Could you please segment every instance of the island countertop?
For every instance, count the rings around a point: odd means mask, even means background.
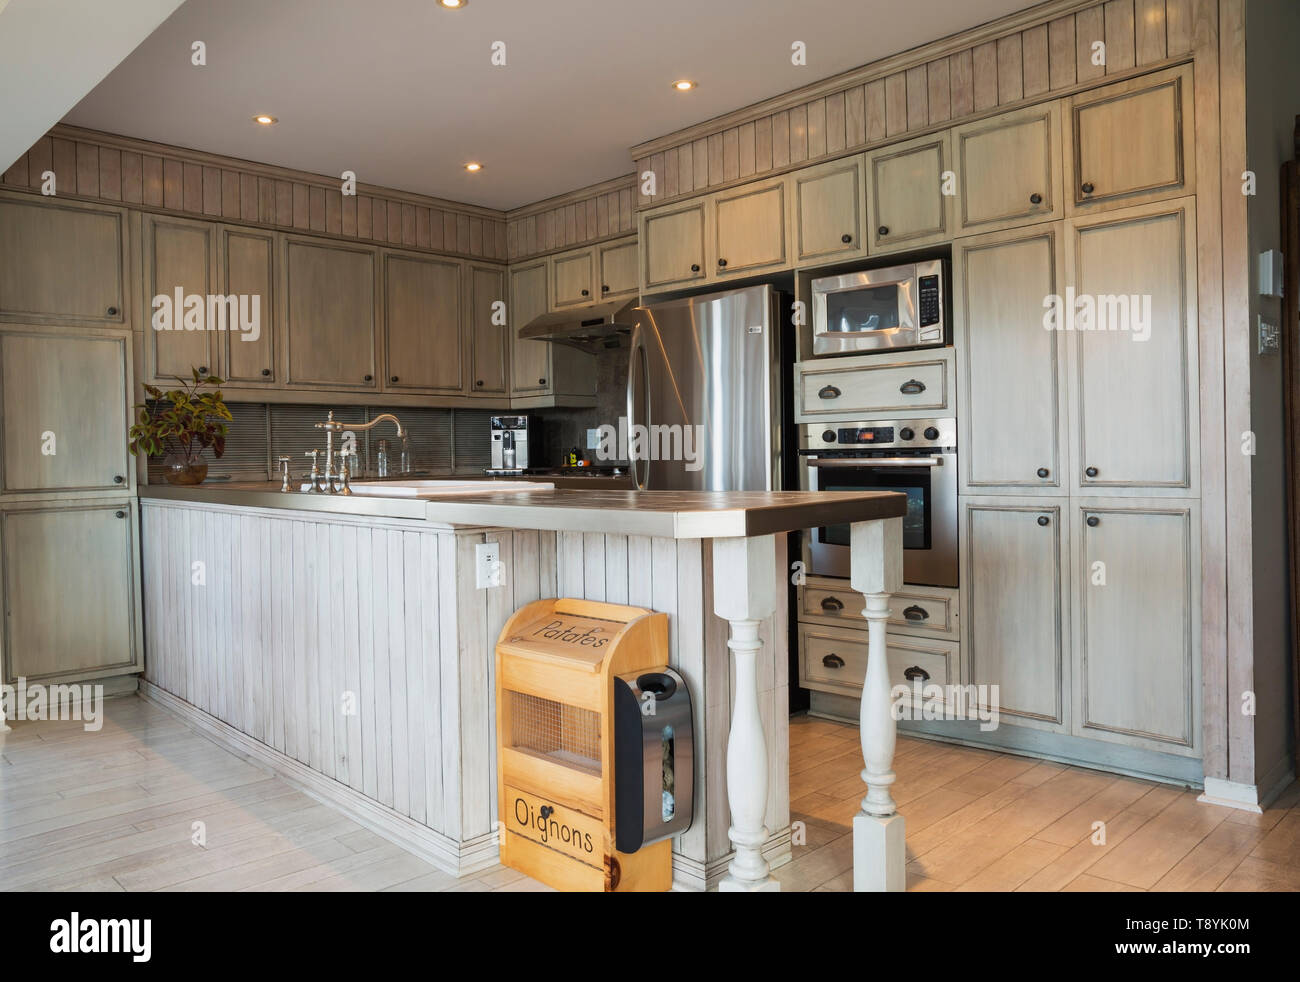
[[[553,489],[517,492],[493,492],[411,498],[280,493],[276,483],[240,483],[177,488],[169,485],[141,487],[138,497],[148,499],[395,518],[451,525],[639,535],[679,539],[724,538],[767,535],[823,525],[902,517],[906,511],[906,495],[899,492],[812,492],[800,491],[766,492],[650,491]]]

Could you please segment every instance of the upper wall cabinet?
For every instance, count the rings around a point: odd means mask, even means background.
[[[512,395],[541,395],[549,391],[553,346],[550,342],[519,339],[518,333],[521,328],[548,311],[547,290],[548,264],[545,259],[529,264],[512,266],[510,270],[511,293],[508,322],[512,343]]]
[[[3,493],[129,492],[135,468],[128,461],[126,445],[131,374],[129,336],[124,333],[86,328],[22,328],[15,326],[0,329],[0,411],[2,415]]]
[[[1062,183],[1060,102],[1051,102],[954,128],[952,135],[958,190],[957,236],[1062,218],[1064,211],[1061,190]]]
[[[471,341],[473,384],[470,388],[470,394],[499,397],[506,395],[509,389],[509,363],[510,349],[507,339],[508,327],[497,322],[494,309],[496,303],[505,301],[505,275],[502,267],[471,265],[466,268],[467,322]]]
[[[868,220],[872,252],[890,252],[944,240],[951,236],[954,194],[944,194],[945,174],[953,167],[949,133],[943,132],[878,149],[867,154]]]
[[[713,231],[712,250],[714,262],[711,272],[716,279],[746,276],[786,266],[790,263],[786,232],[786,179],[782,178],[757,182],[713,195],[710,200],[713,211]]]
[[[596,246],[600,299],[614,299],[624,297],[634,297],[638,292],[638,275],[637,268],[639,249],[638,241],[633,237]]]
[[[686,287],[706,280],[706,199],[696,199],[689,202],[653,211],[644,211],[639,216],[639,239],[641,250],[641,284],[643,293],[659,292],[666,289]]]
[[[551,280],[551,305],[553,310],[559,310],[593,304],[596,299],[596,260],[593,249],[587,248],[552,256],[549,261]]]
[[[235,308],[227,307],[228,319],[232,310],[241,318],[238,331],[228,330],[217,339],[221,354],[219,374],[229,385],[242,386],[274,385],[277,381],[276,364],[276,312],[277,253],[275,233],[234,226],[222,226],[220,230],[219,269],[220,292],[227,297],[235,297]]]
[[[1148,494],[1195,495],[1199,469],[1195,217],[1194,199],[1183,198],[1066,222],[1066,286],[1073,289],[1075,308],[1062,310],[1060,328],[1069,340],[1072,368],[1071,408],[1073,492],[1086,494],[1140,490]]]
[[[173,384],[176,376],[189,380],[193,368],[204,374],[219,370],[219,331],[210,329],[208,297],[217,294],[217,227],[214,223],[146,214],[142,221],[143,243],[144,303],[149,309],[144,340],[145,372],[148,380],[164,386]]]
[[[1082,93],[1067,100],[1068,126],[1068,150],[1066,157],[1067,203],[1072,214],[1192,193],[1195,189],[1192,67],[1186,65]]]
[[[635,295],[638,290],[637,268],[638,244],[636,238],[624,238],[555,255],[545,260],[548,272],[549,310],[553,312],[595,305],[603,300]]]
[[[0,315],[33,323],[70,321],[116,326],[127,325],[126,296],[126,213],[122,209],[7,196],[0,197]]]
[[[866,240],[863,234],[865,215],[865,156],[858,155],[794,172],[790,179],[793,211],[791,225],[793,231],[796,262],[802,265],[856,258],[866,255]]]
[[[343,389],[376,389],[375,345],[376,337],[376,250],[363,246],[335,245],[299,236],[285,236],[283,254],[285,281],[283,292],[287,371],[285,380],[289,385]]]
[[[384,319],[383,342],[385,373],[384,390],[438,393],[460,393],[465,390],[468,358],[468,335],[462,315],[461,265],[458,261],[389,251],[382,254],[384,289]]]

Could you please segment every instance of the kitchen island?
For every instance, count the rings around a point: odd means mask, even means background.
[[[790,858],[787,645],[783,532],[831,522],[853,526],[854,588],[866,594],[872,652],[883,652],[888,594],[901,584],[903,495],[897,493],[504,491],[412,498],[281,493],[275,483],[148,488],[140,490],[146,642],[144,694],[444,869],[462,875],[497,860],[494,717],[494,647],[498,633],[514,610],[540,597],[565,596],[633,605],[669,613],[669,661],[690,685],[696,734],[695,819],[673,844],[674,884],[685,889],[773,889],[770,867]],[[902,827],[889,798],[894,731],[885,658],[870,658],[862,733],[870,790],[854,839],[860,888],[902,888]],[[477,554],[487,544],[500,552],[495,585],[479,586]]]

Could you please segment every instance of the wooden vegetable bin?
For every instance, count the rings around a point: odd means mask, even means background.
[[[573,599],[542,599],[520,608],[503,627],[496,649],[497,769],[502,863],[563,891],[667,891],[672,885],[671,839],[665,838],[623,853],[616,846],[615,685],[622,676],[627,690],[645,673],[668,669],[668,615],[637,607]],[[691,779],[688,759],[681,779],[688,785]]]

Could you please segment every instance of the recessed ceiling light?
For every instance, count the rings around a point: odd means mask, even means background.
[[[477,162],[470,162],[465,165],[465,169],[471,173],[481,171],[482,165]]]
[[[673,82],[672,87],[679,91],[688,91],[696,87],[696,83],[690,80],[682,79]]]
[[[278,121],[277,118],[266,114],[260,114],[253,117],[253,120],[259,124],[268,126],[274,124]]]
[[[468,0],[438,0],[439,5],[447,9],[460,9],[468,5]]]

